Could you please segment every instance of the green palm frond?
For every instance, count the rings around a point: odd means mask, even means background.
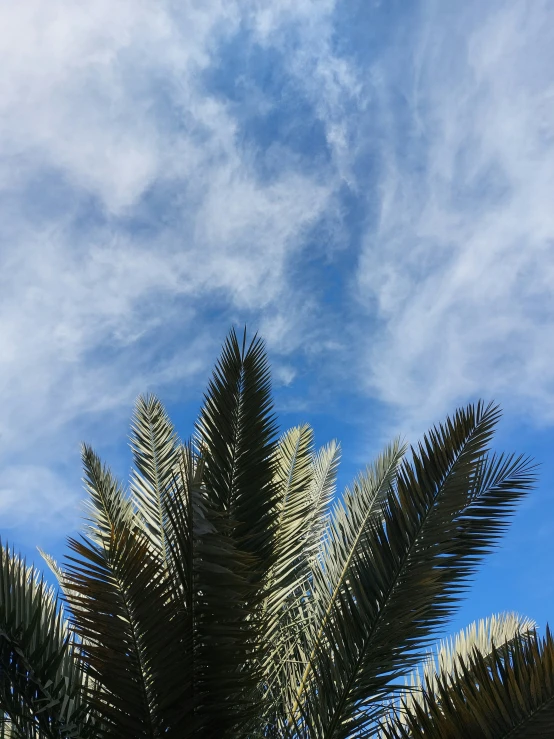
[[[171,686],[180,668],[180,633],[177,616],[178,604],[163,572],[161,558],[154,552],[146,535],[135,526],[128,496],[90,448],[84,447],[83,458],[87,483],[93,505],[91,533],[88,538],[70,539],[69,544],[73,553],[64,572],[64,588],[72,613],[74,628],[80,639],[80,657],[88,665],[97,686],[91,697],[91,702],[102,716],[106,736],[151,737],[165,735],[177,700]]]
[[[358,475],[351,488],[347,488],[342,499],[336,503],[328,527],[320,541],[321,549],[318,560],[319,566],[315,573],[319,587],[317,594],[317,605],[322,619],[326,621],[343,585],[348,581],[349,572],[359,550],[363,550],[367,546],[366,537],[381,519],[383,514],[382,507],[393,489],[399,465],[405,453],[405,448],[401,445],[399,440],[395,440],[377,459],[373,465],[366,468],[365,472]]]
[[[289,707],[294,704],[298,687],[306,669],[311,648],[310,637],[314,632],[318,616],[313,595],[313,572],[324,531],[329,521],[330,505],[335,493],[338,465],[340,458],[340,448],[334,441],[312,454],[309,477],[304,488],[304,497],[307,501],[304,521],[300,524],[298,540],[302,545],[291,571],[291,587],[280,611],[274,614],[272,627],[267,627],[266,634],[272,649],[267,658],[270,667],[266,672],[268,697],[271,702],[277,694],[281,706],[279,713],[282,717],[277,723],[279,737],[288,736],[290,727],[286,717]]]
[[[315,493],[314,486],[316,469],[312,429],[307,424],[290,429],[281,436],[275,452],[275,483],[278,494],[275,554],[275,562],[269,574],[264,603],[264,641],[266,645],[266,654],[264,663],[265,697],[269,716],[273,712],[282,713],[285,705],[294,695],[294,688],[303,672],[305,625],[310,617],[308,600],[306,596],[310,571],[310,553]]]
[[[313,431],[307,424],[290,429],[282,435],[276,448],[275,480],[279,495],[275,564],[270,573],[270,585],[264,604],[265,608],[264,639],[268,646],[264,666],[264,703],[266,720],[279,737],[289,736],[286,718],[287,706],[291,705],[306,665],[309,652],[309,625],[316,616],[310,591],[312,570],[322,533],[328,520],[330,503],[335,491],[336,478],[340,453],[338,446],[334,441],[316,452],[313,443]]]
[[[326,643],[328,625],[334,617],[334,610],[340,605],[342,588],[347,587],[356,563],[357,552],[364,549],[366,537],[379,518],[383,497],[389,493],[404,451],[399,442],[395,442],[385,450],[372,467],[368,467],[365,472],[356,479],[352,490],[347,489],[342,500],[336,504],[327,530],[322,540],[319,556],[314,562],[313,581],[313,608],[315,612],[312,635],[308,633],[309,647],[304,659],[305,663],[289,716],[289,724],[296,721],[299,713],[302,726],[305,721],[303,703],[313,684],[319,654],[327,648]],[[305,624],[309,630],[311,624]]]
[[[180,698],[183,720],[175,722],[177,726],[181,723],[181,736],[185,738],[204,730],[207,722],[204,713],[204,697],[210,693],[209,668],[204,650],[209,635],[205,634],[206,616],[203,612],[204,592],[208,584],[201,572],[205,564],[210,565],[214,558],[210,556],[207,563],[202,556],[203,552],[202,541],[209,548],[214,527],[205,517],[205,504],[201,492],[203,463],[189,443],[181,447],[171,483],[164,497],[164,516],[168,549],[167,567],[176,594],[181,604],[179,618],[183,633],[179,648],[181,653]],[[228,686],[222,685],[222,691]]]
[[[423,700],[413,705],[411,710],[393,727],[384,728],[384,732],[388,739],[510,739],[542,739],[554,735],[554,641],[548,627],[545,637],[541,639],[535,633],[518,635],[504,645],[493,647],[489,655],[484,655],[475,648],[473,652],[455,666],[454,673],[440,673],[432,692],[424,691]]]
[[[271,607],[279,609],[292,592],[306,577],[303,554],[307,543],[310,513],[312,509],[312,501],[309,493],[313,477],[313,431],[307,424],[288,430],[278,442],[275,458],[275,487],[278,492],[277,505],[277,518],[275,530],[275,561],[270,571],[271,591],[268,597]]]
[[[85,489],[88,495],[87,502],[88,517],[85,532],[86,536],[99,545],[110,540],[111,535],[114,529],[124,525],[132,525],[134,514],[132,502],[117,480],[113,477],[107,468],[103,466],[97,456],[89,446],[85,444],[82,447],[82,457],[85,475],[84,479]]]
[[[184,595],[184,606],[181,616],[187,626],[186,657],[183,661],[182,679],[187,685],[188,718],[185,725],[191,736],[200,731],[204,737],[247,736],[246,727],[259,710],[261,666],[257,657],[260,644],[251,640],[252,628],[250,622],[256,613],[256,604],[249,601],[251,586],[246,575],[248,561],[227,532],[226,526],[221,526],[219,515],[211,509],[203,487],[204,459],[189,445],[182,449],[182,457],[171,494],[167,499],[167,511],[170,524],[170,571],[178,588]]]
[[[204,481],[206,493],[212,508],[228,520],[233,538],[240,543],[240,549],[253,557],[256,563],[249,577],[257,587],[263,580],[272,563],[277,502],[273,466],[277,427],[273,409],[269,368],[263,342],[255,337],[246,348],[246,332],[241,346],[232,330],[223,348],[207,390],[197,427],[197,440],[205,459]]]
[[[75,643],[53,589],[47,586],[39,573],[6,547],[0,545],[0,707],[8,721],[6,730],[16,736],[56,737],[61,736],[74,737],[87,735],[88,728],[84,709],[82,689],[85,677],[75,654]]]
[[[479,404],[457,412],[445,425],[432,430],[399,470],[395,488],[381,508],[382,520],[368,527],[363,546],[353,552],[347,573],[332,592],[337,592],[321,631],[301,694],[303,720],[318,737],[347,737],[381,717],[383,710],[382,702],[394,689],[394,678],[405,673],[423,657],[422,651],[434,633],[452,613],[465,588],[465,582],[506,525],[511,509],[535,481],[527,460],[521,458],[487,457],[487,446],[499,415],[498,408]],[[341,541],[349,540],[350,520],[341,510],[333,522],[326,563],[318,580],[325,582],[326,572],[334,583],[344,555]]]
[[[153,545],[166,562],[168,556],[164,522],[164,497],[171,482],[178,458],[179,450],[179,439],[169,418],[160,401],[152,395],[138,397],[132,423],[131,445],[135,467],[131,479],[131,492],[137,516]]]
[[[220,632],[220,655],[213,665],[212,684],[220,677],[233,686],[233,700],[217,706],[218,719],[223,722],[222,709],[227,705],[229,722],[236,723],[237,705],[253,711],[259,699],[259,675],[264,661],[258,653],[263,644],[263,615],[265,590],[276,556],[276,532],[279,496],[274,477],[276,426],[272,403],[269,368],[263,343],[255,337],[247,347],[245,334],[241,347],[233,330],[226,341],[207,390],[197,427],[196,443],[204,461],[202,492],[206,502],[206,515],[217,532],[217,551],[228,551],[226,567],[228,582],[225,615]],[[225,631],[233,636],[225,638]]]
[[[251,665],[255,646],[247,638],[251,632],[247,622],[252,615],[252,605],[248,601],[250,586],[246,577],[244,553],[237,550],[234,540],[219,528],[217,515],[210,511],[203,487],[204,460],[190,445],[182,448],[181,459],[172,490],[166,501],[170,535],[170,569],[175,583],[184,596],[181,618],[186,628],[184,647],[186,652],[182,662],[181,679],[188,689],[184,698],[189,716],[181,729],[192,736],[201,731],[205,737],[240,736],[240,729],[251,716],[253,709],[253,693],[257,687],[258,678]]]

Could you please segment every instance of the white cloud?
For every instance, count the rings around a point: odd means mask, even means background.
[[[75,510],[79,507],[79,498],[63,476],[43,466],[30,464],[22,465],[3,467],[0,485],[0,516],[2,520],[3,539],[8,535],[10,544],[14,544],[11,537],[12,529],[18,529],[16,537],[18,545],[23,544],[30,546],[47,546],[67,532],[69,527],[75,523]],[[42,514],[47,512],[48,524],[45,527],[45,519]]]
[[[288,28],[301,28],[300,20],[311,19],[310,28],[330,33],[329,17],[334,4],[221,2],[152,4],[141,0],[78,2],[29,0],[0,6],[0,240],[0,372],[3,526],[10,527],[33,507],[38,517],[49,517],[52,495],[38,492],[55,486],[45,478],[53,456],[63,448],[75,448],[88,423],[109,410],[112,421],[105,438],[120,429],[119,416],[127,417],[135,395],[152,385],[170,385],[203,372],[222,336],[207,336],[200,313],[213,299],[226,301],[230,322],[256,310],[261,324],[274,325],[275,345],[290,351],[306,331],[308,300],[295,294],[289,282],[288,263],[303,247],[306,232],[331,204],[340,179],[333,170],[304,172],[298,159],[282,151],[274,177],[265,182],[256,170],[252,143],[242,139],[232,107],[205,88],[205,72],[218,66],[218,43],[239,31],[241,23],[250,24],[259,43],[282,46]],[[328,42],[307,53],[310,59],[323,55],[320,65],[336,65]],[[17,514],[15,502],[20,494],[30,503]],[[281,374],[285,383],[295,372],[287,367]],[[148,202],[148,196],[162,199],[158,209]],[[35,471],[41,484],[29,482]]]
[[[383,136],[380,214],[377,227],[367,234],[358,272],[359,297],[377,326],[364,359],[369,391],[398,407],[418,424],[437,419],[459,402],[478,395],[497,398],[503,405],[551,422],[554,418],[554,368],[550,347],[554,345],[554,207],[554,83],[552,79],[554,14],[549,3],[515,1],[508,3],[471,3],[448,14],[441,3],[423,3],[414,45],[405,53],[397,50],[397,62],[389,55],[372,74]]]

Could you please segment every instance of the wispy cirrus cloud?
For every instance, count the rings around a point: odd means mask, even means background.
[[[375,324],[375,332],[364,360],[368,391],[400,409],[418,425],[441,416],[455,405],[477,395],[494,396],[509,408],[550,423],[554,418],[554,368],[550,348],[554,343],[554,208],[554,82],[552,78],[554,13],[548,2],[530,4],[518,0],[508,3],[468,3],[450,14],[441,3],[422,2],[411,33],[373,66],[372,82],[380,152],[379,204],[377,222],[368,229],[360,258],[357,286],[360,301]]]
[[[279,90],[267,90],[248,58],[243,76],[257,96],[257,109],[244,112],[231,101],[240,79],[232,71],[220,90],[213,86],[213,76],[226,64],[225,50],[232,42],[278,61],[279,85],[287,84],[315,121],[319,114],[296,78],[307,65],[321,70],[334,63],[330,43],[332,3],[195,3],[97,2],[89,4],[56,0],[47,7],[35,1],[0,9],[2,32],[0,40],[0,258],[2,290],[0,296],[0,370],[2,462],[9,479],[0,496],[5,526],[17,519],[19,487],[29,484],[29,448],[41,486],[33,486],[36,515],[49,517],[51,490],[64,487],[64,470],[53,471],[53,456],[64,447],[77,446],[78,437],[94,420],[109,410],[117,434],[116,418],[127,417],[134,397],[148,387],[172,386],[181,379],[193,383],[205,372],[229,323],[254,317],[274,347],[289,351],[300,341],[316,308],[308,290],[299,295],[291,282],[290,264],[304,248],[311,227],[335,208],[334,197],[341,180],[331,156],[323,152],[314,166],[272,122],[279,110]],[[244,126],[266,109],[272,146],[249,134]],[[282,382],[290,382],[295,370],[285,362],[281,368]],[[313,51],[302,40],[304,32],[320,39]],[[291,32],[296,34],[297,52],[290,47]]]

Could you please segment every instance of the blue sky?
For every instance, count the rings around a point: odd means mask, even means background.
[[[454,626],[499,610],[518,610],[543,624],[554,619],[553,547],[554,299],[554,8],[544,0],[443,3],[436,1],[245,0],[80,2],[27,0],[0,6],[0,533],[34,559],[36,544],[61,557],[66,535],[77,530],[81,513],[79,442],[89,441],[122,477],[129,471],[128,423],[137,394],[152,390],[165,402],[183,437],[190,433],[206,380],[230,325],[246,325],[265,336],[273,365],[276,401],[284,427],[308,420],[321,444],[338,437],[343,446],[342,485],[398,432],[411,441],[458,406],[480,397],[497,400],[505,410],[496,448],[532,454],[542,466],[540,486],[520,508],[508,536],[480,573]]]

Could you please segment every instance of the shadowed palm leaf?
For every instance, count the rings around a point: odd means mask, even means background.
[[[174,683],[179,677],[182,662],[180,652],[181,632],[178,615],[179,604],[167,579],[163,577],[162,561],[159,554],[153,551],[148,538],[136,525],[129,498],[92,451],[85,446],[83,456],[87,486],[91,494],[91,524],[86,538],[70,540],[70,547],[74,553],[64,574],[64,589],[73,612],[74,628],[81,641],[80,647],[81,657],[102,689],[92,702],[103,712],[106,736],[157,737],[171,729],[171,711],[178,712]]]
[[[6,736],[28,737],[88,736],[93,717],[91,713],[85,714],[83,689],[86,683],[86,678],[76,657],[75,643],[54,593],[35,570],[26,566],[24,561],[5,547],[0,546],[0,703],[6,721]]]
[[[434,650],[430,651],[424,661],[406,680],[406,692],[400,695],[391,710],[391,717],[394,723],[408,721],[408,717],[416,711],[416,706],[422,706],[425,702],[425,695],[430,694],[438,695],[444,681],[450,681],[450,686],[454,683],[457,675],[465,666],[476,650],[486,659],[492,660],[494,646],[513,643],[516,638],[532,634],[537,626],[533,620],[514,613],[503,613],[473,623],[456,634],[438,643]]]
[[[484,656],[476,649],[465,659],[460,659],[452,674],[443,672],[437,675],[433,692],[424,691],[423,696],[394,728],[384,729],[388,739],[509,739],[542,739],[553,735],[554,723],[554,641],[547,627],[546,636],[541,639],[534,634],[519,635],[499,647],[493,647],[490,654]]]

